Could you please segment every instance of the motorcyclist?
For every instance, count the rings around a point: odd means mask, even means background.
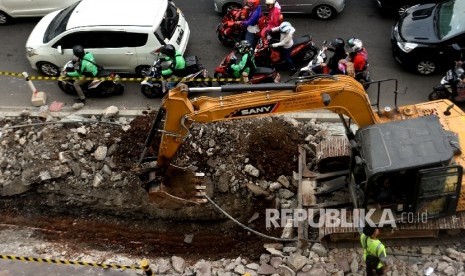
[[[232,75],[236,78],[244,77],[245,80],[247,80],[249,76],[253,75],[256,69],[256,66],[254,60],[253,49],[250,44],[247,40],[242,40],[240,43],[236,43],[235,47],[236,53],[240,54],[239,59],[238,57],[239,62],[230,65],[230,69],[232,70]]]
[[[350,38],[347,42],[352,51],[349,54],[350,61],[353,62],[354,69],[356,74],[365,70],[367,65],[368,54],[366,49],[363,46],[363,44],[361,40],[357,38]]]
[[[75,70],[73,71],[66,72],[67,77],[72,77],[79,78],[83,76],[89,77],[93,77],[97,76],[99,70],[94,57],[91,52],[85,52],[84,48],[80,45],[73,46],[73,61],[75,65]],[[74,87],[79,97],[74,102],[81,103],[85,103],[86,97],[83,92],[81,85],[82,85],[88,82],[88,80],[80,79],[76,79],[73,84]]]
[[[245,40],[247,40],[252,47],[255,48],[257,38],[256,37],[260,30],[258,26],[258,23],[259,19],[262,15],[262,13],[261,8],[259,4],[259,0],[246,0],[246,5],[250,7],[249,16],[248,20],[240,21],[240,24],[246,28]]]
[[[280,42],[270,45],[274,48],[281,47],[280,50],[282,55],[288,66],[290,71],[290,75],[293,75],[296,71],[295,66],[291,58],[291,52],[293,44],[294,44],[293,39],[293,35],[295,32],[295,30],[289,22],[282,22],[279,26],[271,29],[270,31],[273,32],[280,31]]]
[[[266,4],[268,9],[268,14],[266,18],[266,26],[260,31],[260,35],[263,40],[267,34],[268,30],[270,30],[273,28],[277,27],[282,23],[283,19],[283,17],[281,13],[281,8],[279,4],[276,0],[266,0]]]
[[[185,71],[186,63],[184,58],[181,52],[177,51],[173,45],[169,44],[163,46],[158,50],[161,54],[160,58],[163,62],[167,62],[170,64],[168,68],[163,69],[161,73],[164,78],[168,78],[174,75],[179,77],[183,77],[185,75]]]
[[[343,74],[339,67],[339,60],[344,59],[348,56],[347,55],[345,48],[345,43],[343,39],[341,38],[335,38],[330,44],[331,47],[328,47],[327,50],[333,52],[333,56],[329,59],[328,64],[330,71],[329,73],[332,75],[337,74]]]

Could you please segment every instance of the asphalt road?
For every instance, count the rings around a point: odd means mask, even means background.
[[[428,77],[419,76],[404,70],[392,58],[389,39],[391,27],[395,22],[395,18],[383,16],[378,9],[375,0],[347,0],[346,10],[331,21],[320,21],[308,15],[284,15],[285,20],[290,21],[296,29],[296,36],[311,34],[317,45],[321,45],[323,40],[330,40],[336,37],[341,37],[345,39],[356,36],[362,39],[369,53],[370,70],[373,80],[387,79],[394,78],[398,80],[398,92],[408,91],[406,95],[401,95],[398,102],[400,105],[426,101],[431,88],[442,78],[441,74]],[[197,55],[202,63],[209,71],[212,77],[215,68],[221,60],[230,50],[222,45],[218,40],[215,32],[216,26],[222,18],[213,11],[213,0],[177,0],[177,4],[182,10],[186,17],[191,29],[191,36],[186,55]],[[0,71],[15,72],[27,71],[31,76],[40,74],[31,68],[25,56],[25,44],[29,34],[39,19],[23,19],[11,25],[0,27],[0,35],[2,39],[0,51]],[[140,92],[140,83],[127,83],[124,95],[97,99],[89,99],[85,108],[104,108],[111,105],[115,105],[122,109],[139,109],[147,106],[156,107],[160,104],[160,99],[147,99]],[[31,92],[23,79],[0,75],[0,107],[31,107]],[[73,104],[73,97],[63,94],[54,81],[34,81],[35,85],[39,91],[46,91],[48,98],[47,102],[60,101],[69,105]],[[393,105],[393,85],[386,84],[382,86],[381,105]],[[368,91],[371,99],[375,99],[377,88],[372,86]],[[288,79],[287,72],[283,72],[283,80]],[[216,96],[212,93],[208,96]]]

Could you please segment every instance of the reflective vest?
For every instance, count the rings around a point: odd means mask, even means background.
[[[373,255],[381,258],[382,257],[386,257],[385,247],[381,242],[380,240],[374,240],[364,234],[361,234],[360,240],[362,247],[364,250],[364,254],[363,259],[366,260],[366,257],[369,253],[369,255]],[[378,264],[377,269],[379,269],[383,267],[383,263],[380,261]]]

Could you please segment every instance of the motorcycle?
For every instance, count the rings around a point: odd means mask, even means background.
[[[167,80],[162,80],[162,70],[168,68],[172,62],[164,61],[157,57],[151,67],[146,79],[141,82],[141,93],[148,98],[152,98],[163,97],[169,90],[169,85]],[[186,82],[189,87],[211,87],[212,83],[208,75],[208,71],[200,64],[197,56],[190,56],[185,58],[186,64],[185,72],[188,75],[184,76],[178,76],[178,78],[183,78],[183,82]],[[176,81],[170,83],[173,87],[181,81]],[[156,54],[154,51],[152,54]]]
[[[229,10],[222,20],[217,26],[216,32],[218,38],[223,45],[228,46],[233,46],[235,43],[240,41],[243,37],[244,32],[245,28],[239,24],[236,24],[237,21],[240,21],[248,17],[248,8],[243,8],[241,9],[233,9]]]
[[[340,71],[344,72],[347,75],[349,75],[353,77],[360,83],[361,83],[365,90],[369,88],[371,81],[371,75],[368,69],[369,65],[368,61],[367,60],[365,66],[362,71],[356,72],[355,71],[353,67],[353,63],[352,62],[348,62],[347,59],[344,59],[339,62],[339,65]]]
[[[257,67],[253,75],[248,77],[247,83],[251,84],[266,83],[280,83],[280,75],[274,68],[262,67]],[[221,62],[215,69],[214,77],[218,79],[223,78],[233,78],[232,71],[230,66],[236,63],[237,59],[236,52],[232,51],[226,56],[225,56]],[[219,81],[217,82],[221,84],[226,84],[220,81]]]
[[[449,99],[455,102],[461,102],[465,101],[465,87],[462,83],[462,79],[465,72],[462,66],[455,66],[455,68],[447,71],[445,76],[441,79],[440,84],[434,87],[432,92],[428,95],[428,99],[430,100]]]
[[[278,42],[277,40],[268,35],[266,37],[260,38],[255,49],[255,53],[254,54],[257,65],[273,67],[281,65],[285,63],[285,60],[281,57],[281,53],[279,48],[274,48],[271,46],[274,42]],[[313,41],[310,35],[306,35],[293,40],[294,42],[291,52],[291,58],[295,64],[301,63],[303,61],[305,62],[310,60],[316,55],[318,50]]]
[[[124,84],[118,81],[119,75],[104,69],[103,70],[99,70],[99,72],[95,79],[90,80],[81,86],[83,92],[86,97],[100,96],[115,95],[119,95],[123,94],[124,90]],[[78,95],[73,84],[75,80],[66,78],[67,76],[67,72],[72,72],[78,69],[77,66],[79,65],[73,60],[68,61],[61,71],[61,76],[63,79],[58,79],[58,85],[61,90],[67,94],[72,95]]]
[[[319,50],[317,54],[312,58],[308,64],[300,69],[299,72],[298,76],[300,77],[313,75],[318,74],[329,74],[330,70],[326,63],[327,58],[326,51],[327,50],[326,45],[326,41],[324,41],[322,46]]]

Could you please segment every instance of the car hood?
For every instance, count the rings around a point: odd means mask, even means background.
[[[28,47],[35,48],[44,44],[44,36],[45,32],[50,24],[50,23],[61,10],[59,10],[48,14],[39,21],[34,28],[29,36],[29,37],[26,43],[26,47]]]
[[[437,8],[437,5],[433,4],[424,4],[422,5],[418,5],[411,8],[405,13],[399,21],[399,29],[400,35],[405,41],[417,43],[434,43],[439,41],[437,34],[437,32],[435,20]]]

